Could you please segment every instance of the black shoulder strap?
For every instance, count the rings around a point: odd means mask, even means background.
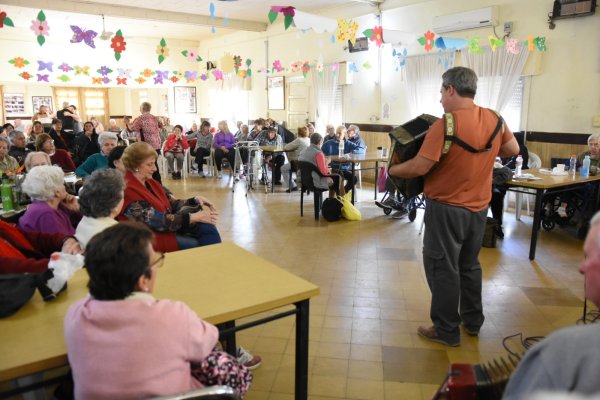
[[[447,154],[452,143],[455,143],[466,150],[472,153],[483,153],[491,150],[493,142],[500,130],[504,131],[503,127],[504,123],[503,118],[496,112],[492,110],[498,117],[498,122],[490,138],[484,148],[480,149],[476,149],[453,134],[455,130],[454,123],[454,119],[452,113],[445,113],[444,116],[446,128],[444,145],[442,154]]]

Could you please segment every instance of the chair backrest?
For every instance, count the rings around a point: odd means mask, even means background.
[[[529,152],[528,168],[530,169],[534,169],[541,168],[542,166],[542,162],[540,157],[536,154],[532,152]]]
[[[233,388],[225,386],[213,386],[188,392],[167,396],[156,397],[149,400],[190,400],[194,399],[209,400],[241,400],[241,398]]]
[[[303,188],[313,191],[317,190],[322,191],[324,190],[322,189],[315,188],[312,173],[313,171],[320,175],[322,175],[318,167],[311,163],[303,161],[298,161],[297,164],[301,177],[301,184]]]

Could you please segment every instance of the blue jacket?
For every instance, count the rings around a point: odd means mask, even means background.
[[[339,141],[335,139],[331,139],[324,143],[321,149],[326,156],[338,156],[339,152]],[[349,170],[351,167],[350,163],[345,163],[341,164],[337,162],[331,162],[330,166],[332,170]],[[355,143],[345,140],[344,143],[344,154],[353,153],[358,147]]]
[[[352,152],[352,153],[357,154],[365,154],[367,149],[366,143],[364,141],[358,134],[353,138],[346,140],[356,145],[356,147]]]
[[[88,157],[85,162],[78,167],[75,172],[77,176],[82,177],[86,177],[90,175],[94,171],[98,169],[108,169],[108,161],[107,156],[100,152],[101,153],[96,153]]]

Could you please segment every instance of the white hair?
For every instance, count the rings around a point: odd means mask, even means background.
[[[116,142],[118,142],[118,138],[116,134],[117,133],[109,132],[103,132],[99,134],[98,138],[98,142],[100,146],[102,146],[106,140],[113,140]]]
[[[29,171],[22,185],[23,191],[33,200],[47,201],[55,197],[55,192],[59,189],[64,186],[64,172],[59,166],[38,166]]]
[[[587,140],[588,146],[592,140],[594,140],[598,142],[600,142],[600,133],[594,133],[589,136]]]

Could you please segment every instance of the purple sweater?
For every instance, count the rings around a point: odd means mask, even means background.
[[[215,149],[221,148],[221,146],[223,146],[228,149],[232,149],[234,147],[235,143],[235,138],[233,134],[229,133],[225,133],[221,131],[220,131],[218,132],[217,132],[214,138],[213,145]]]
[[[48,233],[61,233],[70,236],[75,235],[75,229],[68,211],[60,207],[55,210],[45,202],[41,201],[33,201],[27,208],[26,212],[19,220],[18,226],[22,229],[28,231]]]

